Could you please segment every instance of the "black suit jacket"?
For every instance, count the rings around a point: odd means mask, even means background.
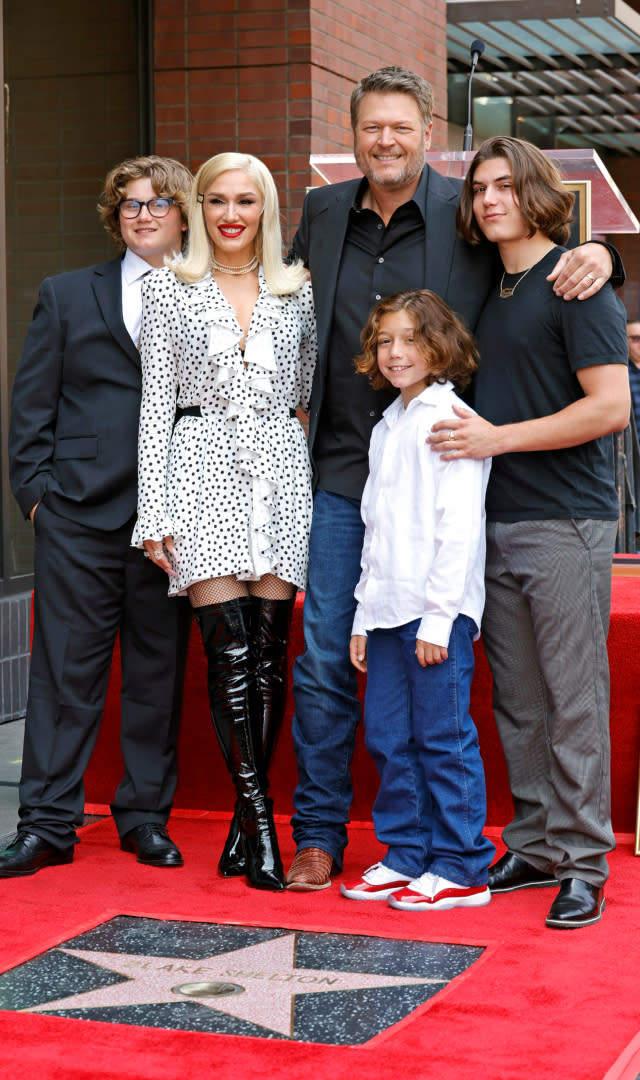
[[[425,226],[424,274],[414,287],[432,290],[445,300],[464,320],[471,329],[475,327],[489,290],[497,275],[497,250],[495,245],[483,244],[472,248],[457,235],[455,221],[462,181],[444,177],[426,164],[427,171],[426,200],[423,210]],[[328,354],[334,305],[340,301],[336,294],[336,284],[351,208],[360,180],[354,180],[312,189],[305,198],[300,225],[293,241],[293,252],[301,258],[310,271],[313,288],[318,332],[318,363],[315,371],[310,405],[309,444],[312,449],[317,431],[328,367]]]
[[[123,322],[121,295],[121,257],[110,262],[48,278],[42,285],[14,383],[9,438],[10,475],[13,492],[25,516],[42,497],[54,512],[75,521],[108,530],[119,528],[135,514],[137,498],[137,445],[141,387],[140,357]]]

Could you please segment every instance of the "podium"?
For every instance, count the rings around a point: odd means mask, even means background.
[[[565,183],[576,196],[576,220],[572,239],[575,244],[591,239],[592,234],[631,234],[640,232],[640,222],[630,207],[596,151],[590,148],[579,149],[547,150],[543,151],[557,167]],[[327,183],[335,183],[362,176],[351,154],[310,155],[310,167]],[[443,175],[463,179],[476,151],[428,151],[425,158],[427,163]]]

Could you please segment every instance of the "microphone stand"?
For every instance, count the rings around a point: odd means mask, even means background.
[[[471,56],[471,66],[468,78],[467,124],[464,130],[463,139],[463,151],[472,150],[472,136],[471,113],[472,103],[471,92],[472,80],[481,51],[474,49]]]

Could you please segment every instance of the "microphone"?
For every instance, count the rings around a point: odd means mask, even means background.
[[[464,130],[463,141],[463,151],[471,150],[472,145],[471,106],[472,102],[471,95],[471,90],[472,78],[479,59],[485,49],[485,43],[480,39],[474,39],[470,47],[471,63],[468,80],[467,124]]]
[[[470,50],[472,62],[472,67],[474,70],[480,56],[482,55],[485,49],[485,43],[479,39],[475,39],[470,46]]]

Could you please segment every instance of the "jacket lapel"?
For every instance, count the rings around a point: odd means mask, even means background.
[[[341,185],[341,189],[335,196],[335,202],[328,205],[314,224],[313,249],[313,263],[310,269],[316,300],[316,309],[318,340],[318,353],[322,363],[327,358],[338,275],[353,198],[360,181],[355,179],[352,185]]]
[[[108,263],[96,267],[92,284],[97,302],[105,322],[113,337],[139,369],[140,359],[138,351],[133,343],[124,323],[122,315],[122,296],[121,273],[122,260],[120,257]]]
[[[427,165],[429,171],[425,212],[425,221],[427,225],[425,252],[424,287],[433,290],[445,299],[452,266],[456,241],[455,215],[460,193],[459,187]]]

